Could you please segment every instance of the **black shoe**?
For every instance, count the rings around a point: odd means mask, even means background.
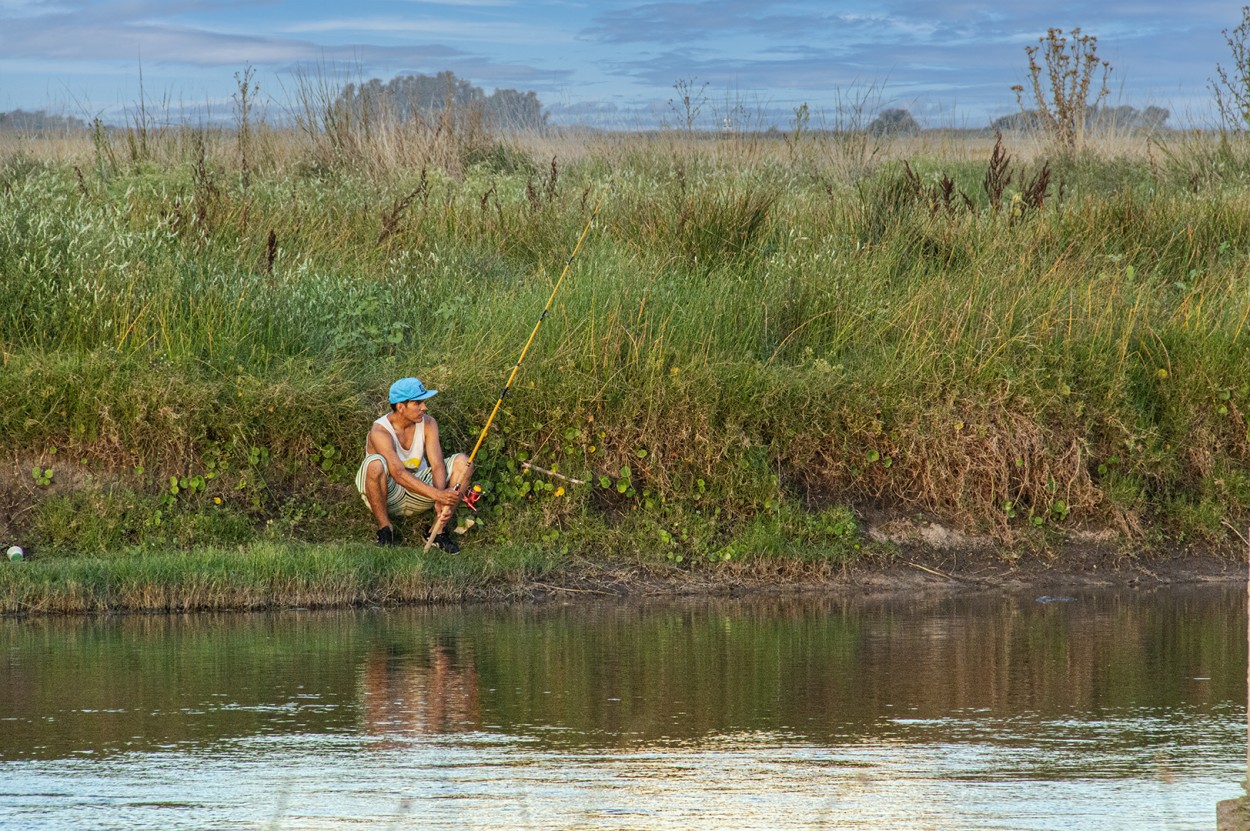
[[[380,528],[377,532],[377,545],[385,547],[393,546],[396,544],[394,532],[392,526],[387,526]]]
[[[452,554],[458,554],[460,550],[459,546],[452,538],[449,531],[445,530],[435,536],[432,542],[433,546],[438,548],[445,553]],[[427,529],[425,535],[427,540],[431,529]]]

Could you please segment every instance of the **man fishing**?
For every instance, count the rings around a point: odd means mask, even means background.
[[[404,516],[435,508],[435,517],[426,539],[425,551],[435,544],[448,553],[457,553],[459,548],[444,529],[462,497],[471,508],[481,488],[466,489],[473,472],[473,462],[561,286],[607,195],[605,189],[588,220],[506,382],[471,452],[452,456],[450,481],[439,442],[437,424],[426,412],[424,401],[434,396],[438,391],[427,389],[417,378],[405,378],[395,382],[390,391],[391,413],[376,420],[367,439],[366,456],[357,474],[357,488],[378,521],[378,544],[393,545],[395,539],[390,517],[397,514]]]
[[[461,452],[444,461],[437,423],[427,412],[426,402],[437,394],[437,390],[430,390],[416,377],[397,380],[389,389],[391,411],[373,422],[366,443],[366,454],[356,476],[356,487],[378,523],[377,541],[380,546],[391,546],[397,543],[391,517],[405,517],[433,510],[435,519],[446,523],[462,498],[462,491],[454,487],[468,482],[472,469],[469,459]],[[450,554],[458,553],[459,547],[446,529],[432,539],[433,545]]]

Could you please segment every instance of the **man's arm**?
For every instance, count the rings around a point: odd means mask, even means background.
[[[448,483],[447,469],[440,442],[437,421],[432,417],[426,414],[422,427],[424,431],[424,447],[426,458],[431,468],[432,478],[435,487],[441,490],[446,488]]]
[[[382,426],[376,424],[370,429],[369,442],[372,451],[382,456],[386,461],[391,478],[404,488],[444,506],[450,501],[444,489],[428,485],[412,474],[399,458],[390,435]],[[451,494],[451,505],[459,501],[459,495]],[[439,453],[440,463],[444,471],[443,484],[446,482],[445,466]],[[439,481],[436,474],[433,481]]]

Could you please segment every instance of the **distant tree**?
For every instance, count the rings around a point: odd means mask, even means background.
[[[46,134],[51,133],[61,133],[82,131],[87,129],[86,123],[75,117],[50,114],[44,110],[28,111],[18,109],[0,114],[0,130]]]
[[[868,126],[867,131],[874,135],[906,135],[918,133],[921,129],[919,124],[916,120],[906,109],[898,108],[892,108],[881,111],[877,116]]]
[[[1107,128],[1135,129],[1154,131],[1161,129],[1171,114],[1167,109],[1155,106],[1149,106],[1140,111],[1128,104],[1114,107],[1101,107],[1093,108],[1086,114],[1086,125]]]
[[[1170,116],[1170,111],[1165,108],[1154,106],[1147,106],[1142,112],[1140,118],[1140,126],[1150,130],[1158,130],[1163,128],[1165,123]]]
[[[1162,129],[1170,116],[1170,110],[1152,105],[1140,110],[1128,105],[1112,107],[1088,107],[1080,124],[1081,131],[1096,127],[1157,131]],[[1046,129],[1047,123],[1043,115],[1037,110],[1026,110],[1000,117],[991,122],[991,127],[1001,132]]]
[[[1036,110],[1022,110],[1024,111],[1009,114],[993,120],[990,125],[992,129],[1002,132],[1019,131],[1027,131],[1035,129],[1041,126],[1041,119]]]
[[[382,115],[404,121],[448,111],[465,114],[477,113],[493,127],[509,129],[540,129],[546,126],[547,117],[536,94],[532,91],[523,93],[514,89],[498,89],[489,96],[480,88],[447,70],[435,76],[419,75],[398,76],[384,83],[379,79],[372,79],[359,85],[349,84],[341,91],[337,105],[349,107],[356,114]]]
[[[543,112],[543,107],[535,92],[531,91],[522,93],[514,89],[498,89],[485,99],[488,116],[496,126],[504,128],[540,129],[546,126],[547,117]]]

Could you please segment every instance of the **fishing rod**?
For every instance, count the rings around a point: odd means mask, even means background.
[[[605,188],[594,208],[548,299],[503,387],[468,459],[468,466],[464,482],[453,484],[453,490],[459,492],[472,476],[474,458],[481,447],[494,420],[511,388],[513,382],[543,322],[546,318],[556,295],[593,224],[610,188],[610,184]],[[435,537],[440,534],[455,511],[454,507],[442,511],[431,528],[423,550],[428,552],[434,542]],[[467,493],[464,501],[470,502]]]

